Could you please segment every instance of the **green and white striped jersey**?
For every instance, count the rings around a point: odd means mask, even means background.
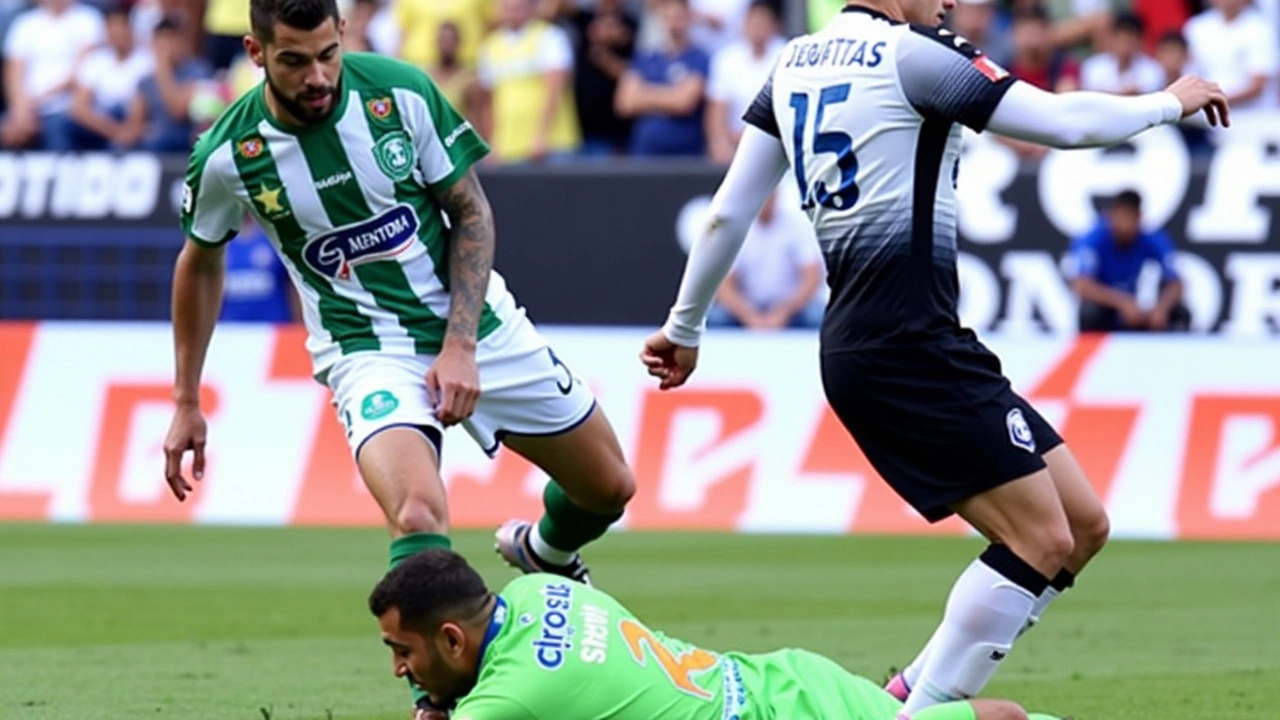
[[[182,228],[193,241],[206,245],[224,244],[235,236],[246,210],[256,217],[282,258],[300,294],[309,335],[307,346],[319,376],[340,356],[362,350],[404,355],[438,353],[444,336],[450,303],[447,261],[448,225],[432,191],[449,187],[489,151],[485,141],[447,102],[425,72],[402,62],[374,54],[352,53],[345,55],[337,108],[325,123],[302,128],[283,126],[268,111],[261,86],[241,96],[197,142],[190,159],[181,214]],[[517,308],[501,277],[492,274],[478,333],[483,339]]]

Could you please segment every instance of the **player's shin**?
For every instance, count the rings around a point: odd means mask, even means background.
[[[1049,585],[1037,599],[1032,611],[1022,629],[1019,633],[1019,637],[1028,630],[1038,624],[1042,615],[1047,609],[1061,594],[1074,585],[1075,575],[1064,568],[1051,580]]]
[[[604,515],[591,512],[575,504],[555,481],[549,481],[543,491],[544,515],[531,531],[529,537],[530,548],[538,558],[552,564],[563,565],[571,561],[573,556],[580,548],[604,535],[612,524],[621,518],[622,512]]]
[[[1003,545],[992,545],[964,571],[952,589],[942,621],[931,643],[923,669],[904,706],[904,712],[909,715],[932,705],[976,696],[983,689],[1011,648],[1013,642],[1025,624],[1038,598],[1048,586],[1050,580]]]

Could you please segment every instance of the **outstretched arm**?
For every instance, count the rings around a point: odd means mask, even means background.
[[[678,345],[695,348],[699,343],[707,312],[716,292],[734,264],[752,222],[770,194],[774,192],[788,165],[780,139],[748,124],[722,183],[713,197],[706,226],[692,246],[676,302],[662,331],[665,338]]]
[[[1183,115],[1183,105],[1177,96],[1164,91],[1135,96],[1124,96],[1088,91],[1057,94],[1044,91],[1029,83],[1017,82],[1010,87],[992,113],[986,129],[997,134],[1059,148],[1074,148],[1104,146],[1122,142],[1143,131],[1158,125],[1176,122]]]

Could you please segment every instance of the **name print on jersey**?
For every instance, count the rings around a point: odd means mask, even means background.
[[[541,591],[544,599],[544,609],[540,619],[540,636],[531,643],[537,663],[546,670],[556,671],[563,665],[567,652],[573,648],[569,638],[574,629],[569,625],[567,612],[572,608],[572,590],[568,583],[558,583],[545,586]]]
[[[877,67],[883,60],[882,52],[888,43],[879,41],[869,46],[867,41],[850,38],[834,38],[821,42],[798,43],[792,47],[792,52],[785,66],[789,68],[824,67],[846,67],[854,65],[871,68]]]
[[[303,256],[308,265],[326,277],[346,280],[350,275],[351,267],[358,264],[391,257],[401,252],[415,242],[420,223],[411,206],[400,204],[369,220],[342,227],[313,239],[303,248]]]
[[[609,636],[609,615],[607,610],[591,605],[584,605],[583,610],[583,636],[580,643],[581,647],[580,657],[583,662],[591,664],[602,664],[606,662]]]

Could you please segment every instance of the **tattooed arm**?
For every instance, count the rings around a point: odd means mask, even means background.
[[[474,410],[480,391],[475,355],[480,315],[484,305],[495,249],[495,236],[492,212],[474,170],[469,170],[462,178],[438,194],[437,198],[449,219],[451,228],[447,258],[449,275],[450,309],[442,349],[425,376],[428,392],[434,403],[438,420],[446,426],[465,420]]]
[[[448,262],[451,304],[445,340],[446,344],[462,342],[465,347],[474,347],[476,339],[480,314],[484,304],[495,251],[495,235],[492,211],[474,170],[469,170],[465,175],[437,197],[450,219],[451,232],[448,250]]]

